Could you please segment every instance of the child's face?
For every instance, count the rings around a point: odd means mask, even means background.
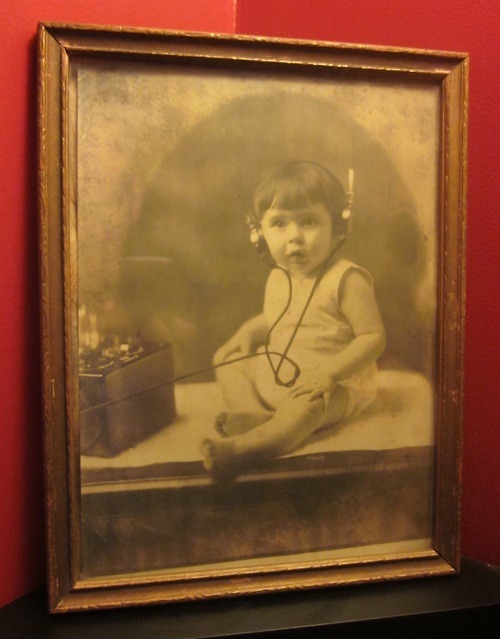
[[[261,220],[262,233],[274,260],[281,266],[287,269],[291,274],[304,275],[312,274],[330,255],[333,245],[332,220],[323,203],[317,203],[298,209],[268,209],[264,214]]]

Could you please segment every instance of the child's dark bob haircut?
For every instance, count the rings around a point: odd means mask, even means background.
[[[315,204],[322,203],[332,218],[334,232],[344,233],[346,221],[342,219],[342,213],[346,205],[346,197],[342,185],[332,173],[322,166],[313,162],[305,161],[291,161],[279,166],[264,178],[257,188],[254,195],[254,215],[259,222],[267,210],[276,208],[289,209],[303,208]]]

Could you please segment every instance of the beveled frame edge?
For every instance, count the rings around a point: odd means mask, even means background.
[[[438,412],[437,453],[438,461],[435,485],[435,519],[434,546],[446,560],[458,570],[460,565],[461,484],[462,478],[464,353],[466,264],[465,259],[467,186],[468,94],[469,60],[468,56],[449,73],[443,83],[441,149],[440,234],[439,253],[441,261],[439,268],[440,279],[438,292],[440,325],[439,329]]]
[[[459,570],[464,310],[465,306],[465,227],[468,81],[468,54],[385,47],[130,28],[43,23],[39,25],[39,214],[40,243],[41,314],[47,547],[49,607],[52,612],[60,612],[274,592],[287,590],[451,574]],[[310,65],[375,75],[433,78],[442,85],[439,226],[439,302],[436,476],[435,480],[434,551],[385,560],[339,562],[292,571],[275,570],[228,579],[224,575],[166,583],[153,579],[154,583],[134,583],[134,579],[114,580],[97,588],[71,578],[74,557],[72,524],[74,472],[71,463],[71,441],[65,426],[69,412],[66,371],[70,325],[64,296],[73,275],[65,257],[68,235],[68,152],[66,104],[63,98],[70,55],[152,59],[169,56],[189,60],[206,58],[213,63],[248,64],[282,67]]]
[[[208,578],[202,581],[190,581],[168,584],[168,593],[164,584],[154,583],[139,585],[114,586],[100,590],[76,590],[61,598],[51,611],[57,613],[92,610],[98,608],[116,608],[130,606],[175,603],[251,595],[267,595],[306,589],[318,589],[332,586],[341,587],[390,581],[403,581],[415,578],[424,578],[456,574],[456,570],[437,554],[433,557],[399,560],[344,566],[335,566],[336,575],[332,579],[332,567],[318,568],[296,572],[294,577],[285,573],[262,573],[250,579],[244,574],[237,578]]]
[[[60,83],[48,80],[52,77],[60,78],[60,65],[54,51],[56,45],[48,36],[44,28],[40,25],[38,41],[38,147],[39,163],[38,170],[39,244],[42,366],[42,383],[43,405],[47,566],[49,605],[53,608],[63,592],[69,592],[70,584],[67,566],[71,555],[66,521],[56,513],[64,512],[69,513],[69,487],[67,483],[67,447],[65,423],[65,400],[60,394],[64,392],[64,371],[60,368],[65,359],[63,315],[60,311],[63,306],[63,279],[58,277],[63,261],[62,248],[63,244],[60,218],[62,211],[62,175],[52,163],[61,166],[61,151],[57,136],[61,131],[61,114]]]

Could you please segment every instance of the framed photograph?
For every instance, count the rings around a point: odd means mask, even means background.
[[[41,24],[39,28],[39,170],[41,297],[47,524],[50,608],[54,612],[202,599],[448,574],[459,571],[459,532],[464,308],[467,93],[467,54],[327,43],[75,25]]]

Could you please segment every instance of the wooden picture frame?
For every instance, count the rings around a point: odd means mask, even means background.
[[[76,25],[41,24],[39,28],[39,172],[41,299],[48,563],[50,610],[56,612],[223,597],[456,573],[459,569],[459,534],[463,356],[468,58],[466,54],[355,45]],[[372,274],[388,343],[379,360],[376,401],[363,413],[312,437],[288,454],[237,467],[232,477],[210,475],[199,451],[223,402],[210,365],[213,353],[246,319],[259,311],[269,268],[252,249],[245,217],[261,175],[284,162],[298,159],[321,164],[336,175],[348,196],[354,194],[348,237],[338,259],[352,259]]]

